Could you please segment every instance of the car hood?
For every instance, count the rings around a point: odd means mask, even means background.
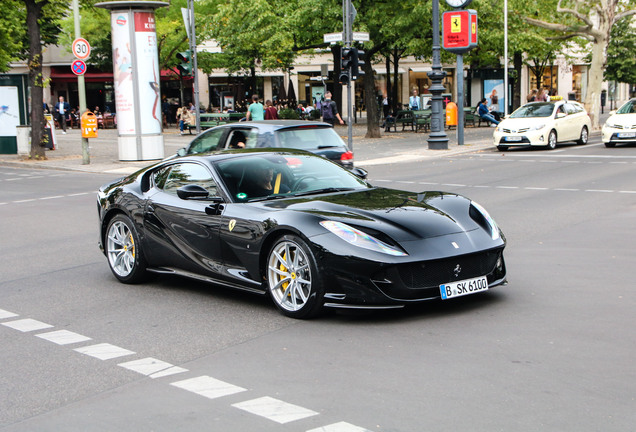
[[[615,114],[610,116],[604,125],[614,125],[627,126],[632,128],[636,127],[636,114]]]
[[[550,117],[533,117],[529,118],[508,118],[504,120],[500,123],[500,127],[504,127],[511,130],[511,131],[526,130],[538,124],[544,124],[549,122],[553,119]]]
[[[381,188],[374,188],[366,190],[341,193],[316,195],[308,197],[286,199],[259,203],[272,210],[283,210],[304,213],[323,220],[332,220],[367,229],[384,233],[399,242],[416,240],[471,231],[481,227],[469,216],[470,200],[462,196],[441,192],[427,192],[417,193]]]

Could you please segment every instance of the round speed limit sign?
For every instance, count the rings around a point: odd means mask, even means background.
[[[72,48],[73,53],[75,57],[81,60],[85,60],[89,57],[91,49],[89,43],[84,38],[78,38],[73,41]]]

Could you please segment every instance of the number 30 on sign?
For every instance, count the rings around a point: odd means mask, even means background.
[[[85,60],[89,57],[91,49],[90,45],[87,40],[82,38],[78,38],[73,41],[72,48],[73,53],[75,57],[81,60]]]

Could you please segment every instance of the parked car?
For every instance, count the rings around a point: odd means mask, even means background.
[[[338,163],[346,168],[353,168],[354,156],[347,146],[330,124],[322,122],[312,122],[296,120],[269,120],[262,121],[238,122],[219,126],[210,129],[195,138],[186,148],[179,150],[178,156],[198,154],[227,149],[244,148],[288,148],[305,150],[319,155]]]
[[[503,252],[506,242],[499,227],[485,209],[470,199],[453,193],[434,191],[416,193],[372,186],[339,165],[308,152],[291,150],[274,151],[256,149],[230,151],[165,160],[101,187],[98,192],[99,244],[115,277],[124,284],[142,281],[148,273],[180,275],[269,296],[283,314],[296,318],[309,318],[324,308],[388,309],[431,299],[447,299],[480,293],[507,282]]]
[[[623,143],[636,143],[636,98],[633,98],[623,105],[607,119],[602,129],[602,140],[606,147],[610,148]]]
[[[498,124],[493,135],[493,142],[501,152],[513,146],[519,147],[540,146],[550,149],[555,149],[557,144],[573,141],[579,144],[587,144],[591,123],[590,117],[582,105],[577,102],[559,99],[547,102],[533,102],[522,106]]]

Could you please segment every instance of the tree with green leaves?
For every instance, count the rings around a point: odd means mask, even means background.
[[[590,44],[591,60],[588,77],[588,88],[585,100],[585,106],[592,120],[592,128],[599,129],[600,97],[603,78],[603,73],[607,60],[607,50],[610,39],[612,27],[623,19],[636,14],[636,0],[538,0],[535,17],[526,16],[525,21],[531,24],[554,32],[552,39],[566,40],[576,38],[582,38]]]
[[[636,84],[636,31],[635,24],[633,19],[625,19],[618,22],[612,29],[611,37],[607,52],[607,66],[605,70],[605,79],[623,83]]]

